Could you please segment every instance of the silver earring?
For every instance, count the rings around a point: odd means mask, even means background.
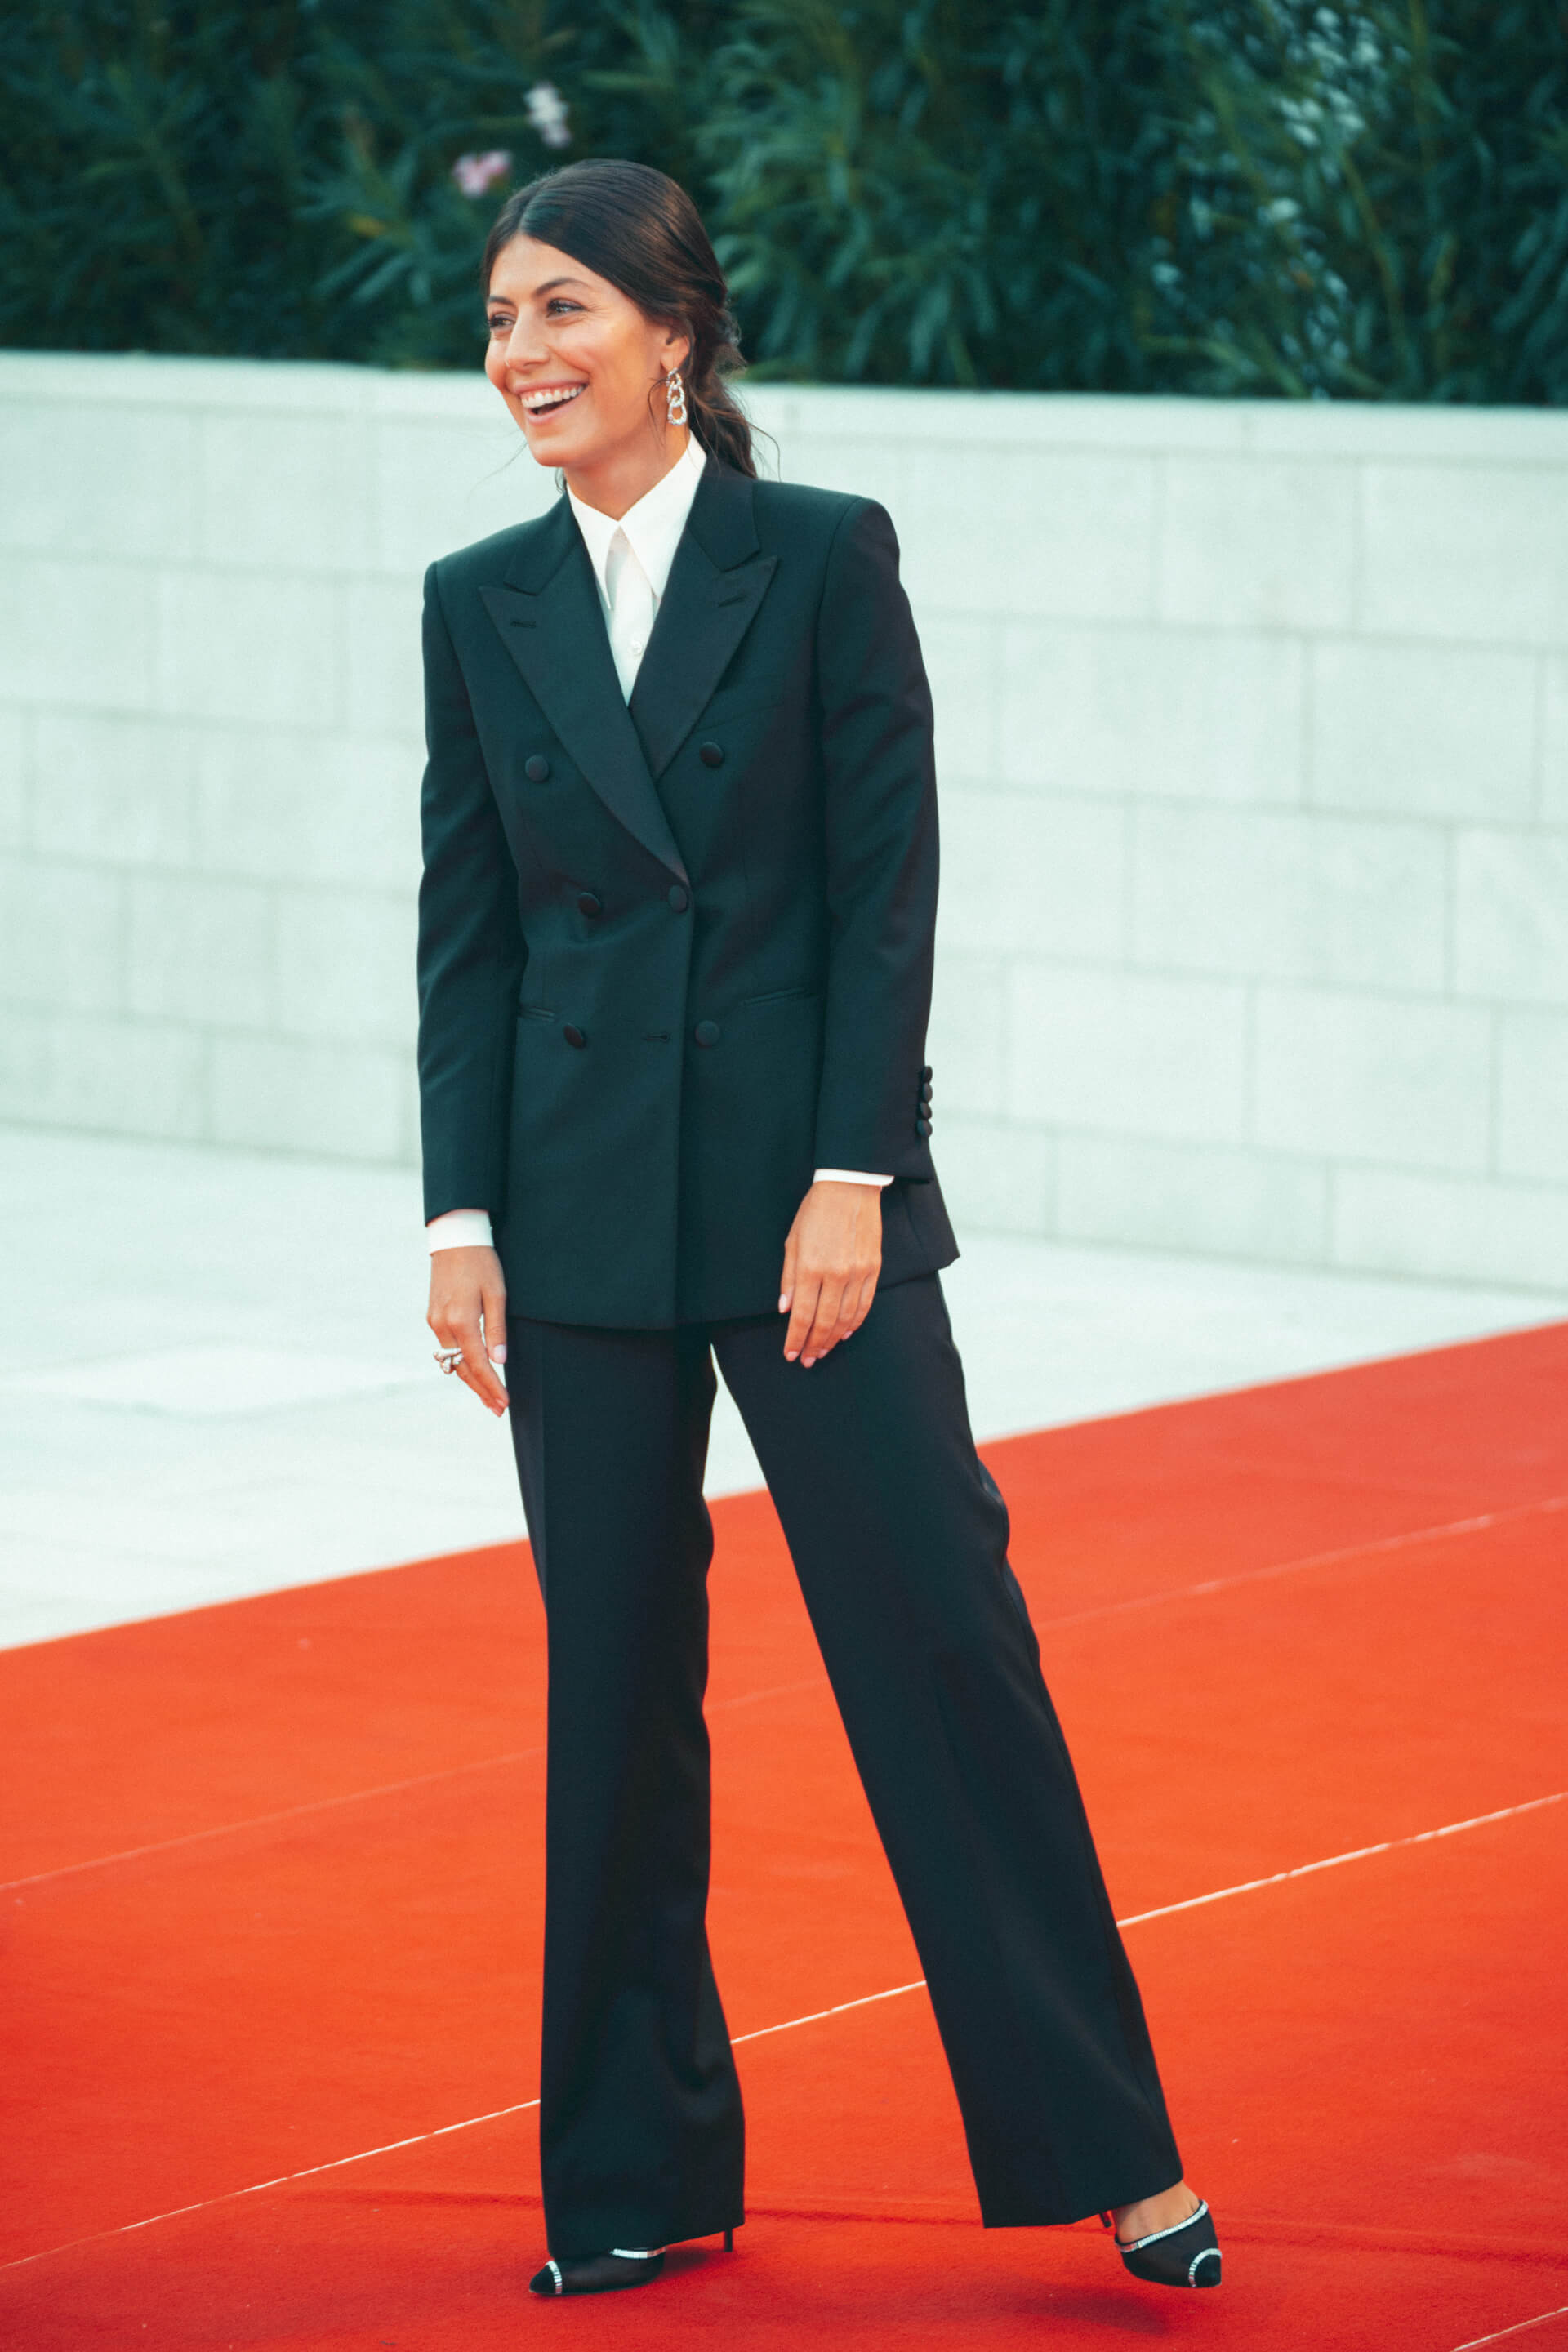
[[[689,423],[685,387],[680,371],[675,368],[666,376],[667,415],[668,423],[673,425],[684,426]]]

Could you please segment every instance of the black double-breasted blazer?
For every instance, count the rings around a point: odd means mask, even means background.
[[[885,1172],[882,1281],[890,1284],[948,1264],[957,1253],[932,1167],[921,1096],[938,882],[931,700],[888,515],[871,500],[753,480],[708,457],[628,706],[618,684],[590,561],[565,496],[545,516],[438,561],[426,576],[425,641],[428,756],[421,803],[425,867],[419,907],[419,1067],[426,1218],[460,1206],[490,1211],[514,1314],[576,1324],[651,1328],[774,1311],[786,1232],[817,1166]]]

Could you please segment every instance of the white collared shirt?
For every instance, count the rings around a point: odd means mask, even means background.
[[[622,692],[628,701],[707,458],[694,434],[689,433],[682,455],[660,480],[618,520],[587,505],[568,489],[568,497],[589,556],[605,615]]]
[[[682,454],[661,479],[617,520],[567,492],[594,572],[621,689],[628,702],[707,459],[694,434],[689,432]],[[490,1219],[484,1210],[460,1209],[443,1213],[426,1227],[430,1250],[493,1244]],[[813,1180],[887,1185],[892,1178],[848,1171],[817,1169]]]

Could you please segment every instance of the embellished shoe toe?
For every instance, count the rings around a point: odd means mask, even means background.
[[[1154,2283],[1196,2288],[1216,2287],[1221,2284],[1222,2256],[1207,2201],[1201,2201],[1194,2213],[1182,2222],[1128,2243],[1115,2240],[1126,2268],[1135,2276]]]
[[[658,2277],[664,2265],[663,2249],[641,2252],[613,2249],[598,2255],[559,2261],[550,2259],[530,2282],[530,2292],[544,2296],[594,2294],[640,2286]]]

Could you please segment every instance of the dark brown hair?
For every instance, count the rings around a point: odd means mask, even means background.
[[[689,335],[691,348],[682,369],[692,425],[704,449],[745,475],[756,476],[751,428],[725,380],[742,368],[738,329],[729,305],[728,288],[694,202],[679,184],[650,166],[617,159],[584,159],[546,173],[508,198],[490,230],[482,257],[481,286],[487,297],[496,260],[505,246],[521,234],[569,254],[631,299],[649,318]]]

